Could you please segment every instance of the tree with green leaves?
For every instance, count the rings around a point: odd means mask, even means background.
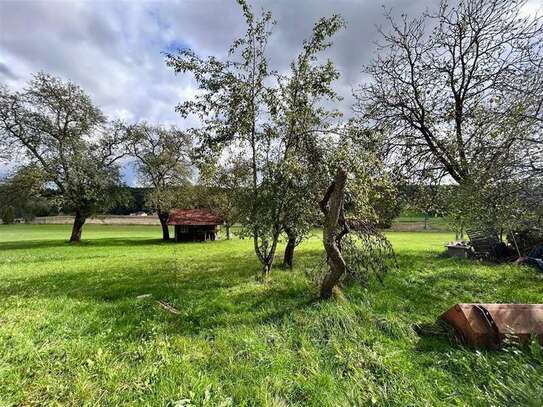
[[[250,186],[250,167],[247,162],[240,156],[234,156],[232,152],[228,161],[224,163],[220,163],[216,161],[206,164],[200,168],[200,181],[199,198],[200,206],[204,206],[221,215],[226,231],[226,239],[231,240],[231,229],[234,224],[240,221],[242,216],[241,209],[244,205],[242,201],[245,196],[245,192]]]
[[[39,215],[45,215],[58,212],[58,208],[55,208],[55,191],[47,187],[45,180],[44,174],[37,165],[28,165],[19,167],[0,181],[0,204],[6,206],[12,206],[15,210],[15,216],[22,217],[26,220],[30,220]]]
[[[13,224],[15,220],[15,214],[14,207],[10,205],[7,205],[2,208],[2,213],[1,217],[3,225],[4,224]]]
[[[272,96],[270,132],[275,133],[275,137],[281,148],[272,169],[283,203],[283,212],[281,216],[282,228],[287,238],[283,261],[283,268],[292,268],[295,248],[307,235],[319,216],[317,204],[326,168],[326,145],[331,133],[337,132],[337,121],[341,116],[340,111],[327,109],[325,105],[332,105],[341,99],[334,89],[333,84],[339,77],[339,73],[331,60],[319,61],[319,55],[332,45],[331,37],[346,24],[338,14],[328,18],[322,18],[315,23],[310,37],[303,41],[301,53],[291,62],[289,72],[277,76],[278,87],[273,91]]]
[[[491,231],[498,234],[503,241],[511,231],[534,227],[543,229],[540,219],[540,215],[543,211],[543,207],[541,189],[542,181],[537,179],[532,180],[502,179],[480,179],[475,183],[465,184],[449,189],[450,200],[447,208],[450,222],[461,235],[464,230],[476,230]]]
[[[247,154],[250,173],[250,185],[240,193],[246,194],[242,200],[242,232],[253,238],[255,252],[262,265],[262,272],[265,277],[271,270],[278,242],[285,225],[285,213],[294,206],[289,204],[290,193],[295,186],[289,173],[293,163],[300,158],[293,153],[306,148],[308,154],[323,121],[321,115],[326,113],[315,104],[323,97],[335,95],[328,85],[338,76],[331,62],[317,67],[317,54],[329,45],[329,37],[341,27],[343,21],[337,16],[320,20],[315,26],[312,38],[304,43],[302,54],[292,66],[292,76],[283,77],[269,71],[266,48],[274,22],[269,11],[264,11],[258,19],[245,1],[239,0],[247,26],[246,35],[235,41],[230,49],[228,61],[220,61],[216,58],[201,59],[194,52],[187,50],[167,55],[167,63],[178,73],[189,72],[193,74],[201,92],[196,98],[179,105],[176,109],[183,115],[198,114],[203,124],[202,128],[197,130],[200,152],[222,152],[226,146],[243,151]]]
[[[391,176],[386,172],[383,163],[373,149],[372,143],[366,137],[367,133],[346,132],[334,146],[329,165],[329,184],[319,205],[324,216],[323,225],[323,242],[326,254],[326,262],[328,266],[321,283],[321,299],[329,299],[333,294],[334,290],[338,290],[342,280],[349,277],[367,284],[370,276],[375,275],[380,281],[389,268],[395,265],[395,257],[390,243],[376,226],[379,222],[379,214],[372,205],[372,191],[376,189],[391,189]]]
[[[271,77],[265,52],[273,22],[270,12],[265,12],[257,19],[245,1],[239,0],[247,27],[245,35],[235,41],[229,51],[230,60],[220,61],[213,56],[203,60],[190,50],[182,50],[176,54],[167,54],[167,64],[173,68],[176,73],[192,73],[201,92],[193,100],[189,100],[177,106],[177,111],[184,117],[191,113],[199,115],[203,127],[196,132],[199,136],[199,150],[201,154],[220,152],[224,147],[237,145],[241,149],[247,149],[251,171],[251,184],[245,199],[247,212],[244,223],[244,232],[252,236],[256,255],[261,263],[263,275],[267,275],[271,271],[277,243],[281,230],[277,225],[278,203],[274,196],[265,168],[267,159],[266,151],[270,144],[269,133],[264,130],[262,123],[266,117],[269,92],[267,84]]]
[[[430,216],[439,214],[440,215],[446,214],[448,205],[446,201],[450,196],[450,191],[456,191],[456,189],[449,189],[447,186],[429,181],[428,182],[411,185],[408,198],[410,208],[422,213],[424,218],[424,230],[428,230],[428,220]]]
[[[146,196],[146,205],[156,211],[162,227],[163,240],[169,240],[168,218],[170,210],[176,206],[178,189],[189,184],[191,174],[190,161],[191,139],[188,133],[179,130],[174,127],[167,128],[163,126],[151,125],[147,123],[143,123],[127,127],[128,150],[131,156],[135,158],[135,165],[141,182],[144,186],[152,188]]]
[[[90,98],[78,85],[44,73],[34,74],[24,91],[12,91],[4,86],[0,86],[0,142],[14,156],[22,152],[26,161],[38,167],[43,174],[45,183],[53,186],[60,206],[75,214],[70,242],[79,242],[86,219],[99,211],[105,210],[113,204],[117,197],[118,187],[121,183],[118,162],[124,155],[123,138],[124,134],[119,123],[109,123],[104,115],[92,102]]]
[[[389,153],[403,165],[399,166],[408,177],[428,175],[433,178],[445,177],[459,184],[473,183],[480,174],[487,172],[495,176],[497,167],[506,167],[510,177],[521,169],[538,168],[541,162],[541,141],[537,129],[543,110],[543,16],[525,16],[521,13],[526,0],[471,0],[452,5],[443,0],[438,10],[410,20],[405,14],[399,22],[387,13],[390,29],[382,32],[377,56],[364,70],[372,79],[357,92],[357,107],[364,121],[371,123],[385,134]]]

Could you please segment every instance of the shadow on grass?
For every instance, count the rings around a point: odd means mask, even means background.
[[[137,340],[147,336],[151,328],[167,334],[213,336],[216,329],[279,323],[289,314],[309,306],[316,300],[316,292],[300,270],[321,260],[322,250],[301,250],[297,256],[298,271],[293,273],[275,268],[270,282],[260,283],[256,281],[259,266],[251,250],[213,251],[223,242],[212,242],[207,250],[204,244],[195,244],[206,252],[177,259],[169,253],[163,252],[151,258],[133,257],[93,259],[86,263],[70,263],[65,269],[9,277],[0,288],[0,297],[7,301],[25,299],[31,305],[34,299],[75,299],[75,311],[66,317],[93,321],[80,334],[91,335],[110,326],[113,335],[120,334]],[[390,273],[383,284],[372,287],[373,307],[378,314],[397,313],[402,319],[411,318],[412,322],[431,321],[456,302],[495,298],[496,293],[490,290],[494,277],[487,277],[482,281],[470,278],[476,271],[477,264],[438,257],[436,253],[407,252],[398,254],[399,269]],[[155,239],[144,239],[105,238],[86,241],[84,245],[98,248],[149,245],[164,246],[170,243]],[[7,242],[13,248],[63,247],[69,244],[59,241]],[[444,342],[436,338],[420,341],[420,351],[431,351],[443,346]],[[348,290],[350,300],[355,302],[368,300],[368,293],[362,290]],[[155,300],[165,300],[178,310],[180,314],[172,314],[159,307]],[[514,278],[515,284],[528,287],[534,284],[534,280]],[[143,294],[150,294],[152,298],[136,299]]]
[[[66,318],[88,319],[92,321],[80,334],[92,335],[109,327],[113,336],[120,334],[138,341],[147,336],[151,326],[166,334],[197,335],[223,327],[228,328],[246,325],[255,325],[278,322],[286,315],[313,302],[315,297],[302,279],[292,285],[286,272],[276,269],[272,281],[264,283],[257,282],[258,264],[252,256],[241,256],[237,253],[218,253],[211,251],[201,258],[178,261],[174,258],[128,260],[120,265],[116,263],[109,265],[106,258],[99,263],[95,260],[74,270],[69,269],[10,278],[0,289],[0,296],[9,302],[10,296],[17,301],[24,299],[30,305],[36,300],[44,299],[62,302],[66,298],[75,300],[76,314],[69,314]],[[92,246],[123,246],[120,239],[101,239],[88,244]],[[165,300],[178,310],[180,314],[172,314],[160,307],[155,300]],[[48,242],[25,242],[24,247],[47,247]],[[130,240],[130,245],[137,244],[162,243],[162,241],[148,240]],[[141,300],[136,297],[147,294],[152,295]]]
[[[133,246],[156,245],[165,245],[174,244],[175,240],[165,241],[161,239],[137,238],[126,238],[109,238],[87,239],[77,243],[71,243],[67,240],[42,240],[44,239],[17,241],[8,241],[0,243],[0,250],[20,250],[39,249],[56,248],[79,247],[112,247]]]

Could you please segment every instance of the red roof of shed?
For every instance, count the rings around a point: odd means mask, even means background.
[[[183,225],[187,226],[192,225],[219,225],[223,223],[222,217],[216,214],[209,210],[203,209],[187,209],[185,210],[175,209],[170,212],[168,224],[175,225]]]

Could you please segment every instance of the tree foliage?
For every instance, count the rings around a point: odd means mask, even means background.
[[[247,195],[246,191],[250,188],[250,178],[251,170],[247,161],[240,156],[236,156],[232,153],[227,162],[223,163],[216,162],[209,162],[200,167],[200,181],[199,198],[200,206],[206,207],[222,216],[226,230],[226,237],[229,241],[231,237],[231,229],[234,224],[242,220],[242,209],[248,205],[244,200]]]
[[[2,207],[1,217],[3,225],[4,224],[13,224],[15,220],[15,214],[14,207],[10,205],[9,205]]]
[[[247,28],[245,35],[234,42],[229,51],[229,60],[221,61],[214,57],[203,59],[190,50],[182,50],[176,54],[167,54],[167,64],[178,73],[190,72],[194,77],[201,92],[192,99],[177,106],[177,110],[184,118],[189,114],[197,114],[203,126],[196,132],[199,143],[197,147],[200,153],[211,153],[219,151],[228,146],[235,146],[241,149],[248,149],[252,177],[249,198],[245,201],[250,203],[250,210],[244,223],[246,231],[253,237],[255,253],[262,264],[264,274],[270,273],[280,229],[274,226],[276,206],[262,169],[266,160],[265,149],[268,144],[268,133],[263,131],[261,123],[264,119],[269,94],[266,84],[270,77],[267,58],[265,51],[273,22],[270,12],[265,12],[257,19],[245,1],[240,1]]]
[[[48,215],[52,213],[58,213],[58,209],[55,204],[56,198],[55,191],[47,188],[44,175],[38,166],[34,165],[26,165],[18,168],[0,181],[0,206],[12,206],[15,212],[15,216],[30,220],[36,216],[40,216]]]
[[[119,148],[123,140],[123,133],[119,125],[108,123],[104,115],[92,102],[88,95],[77,85],[43,73],[37,73],[22,92],[10,91],[4,86],[0,88],[0,121],[1,143],[9,148],[12,154],[22,151],[27,160],[40,168],[46,182],[55,189],[61,206],[75,213],[74,225],[70,241],[77,242],[81,237],[81,231],[87,217],[110,206],[116,198],[117,187],[121,182],[117,162],[124,154]]]
[[[474,184],[464,184],[454,189],[448,208],[448,215],[455,229],[461,231],[469,228],[474,229],[495,231],[504,239],[509,232],[535,227],[542,229],[541,215],[543,208],[541,191],[541,180],[533,182],[510,179],[488,182],[478,182]]]
[[[169,240],[168,218],[170,210],[177,206],[179,187],[185,186],[190,183],[191,170],[189,157],[191,146],[191,139],[188,133],[180,131],[174,127],[168,128],[161,126],[143,123],[127,127],[128,151],[135,160],[135,165],[141,182],[144,186],[153,188],[146,194],[146,205],[156,212],[161,223],[163,232],[163,240]]]
[[[537,126],[541,116],[543,96],[543,26],[541,17],[523,17],[520,12],[525,0],[474,0],[460,2],[453,7],[443,0],[437,13],[425,13],[422,17],[410,20],[405,16],[398,22],[387,12],[387,17],[391,27],[390,31],[383,31],[378,55],[365,70],[374,80],[362,86],[357,94],[359,110],[363,118],[369,120],[386,134],[389,151],[409,176],[446,176],[461,184],[488,170],[496,177],[495,168],[506,167],[508,175],[521,167],[525,169],[541,160],[541,144],[536,143]]]
[[[324,215],[323,240],[328,268],[322,280],[320,294],[322,299],[329,299],[344,277],[354,278],[367,283],[370,273],[381,279],[395,261],[394,253],[391,245],[387,239],[368,218],[352,217],[353,214],[367,213],[363,209],[369,209],[364,203],[363,195],[359,195],[355,192],[361,191],[360,186],[364,185],[368,178],[360,177],[348,180],[348,172],[343,164],[339,167],[320,204],[320,208]],[[348,181],[355,185],[351,190],[351,202],[355,203],[353,212],[349,218],[345,209],[348,201]]]
[[[326,151],[331,133],[337,132],[336,119],[342,117],[338,111],[326,108],[325,104],[332,105],[341,99],[334,89],[333,84],[339,77],[339,73],[332,61],[319,62],[319,55],[332,45],[331,38],[345,23],[337,14],[329,18],[321,18],[314,26],[311,36],[303,42],[302,51],[291,63],[289,72],[282,75],[277,75],[278,88],[274,89],[271,110],[272,118],[269,131],[275,133],[276,142],[282,147],[276,153],[275,165],[271,166],[271,177],[277,182],[284,208],[281,218],[282,228],[288,238],[282,266],[289,269],[293,264],[294,249],[309,233],[319,216],[316,203],[320,198],[321,191],[326,185],[327,166]]]
[[[252,237],[256,254],[261,263],[264,276],[270,272],[279,238],[287,220],[285,216],[295,199],[292,193],[296,186],[294,180],[301,180],[296,171],[296,164],[303,158],[294,151],[314,154],[315,138],[329,113],[317,105],[322,98],[336,98],[330,86],[338,75],[332,63],[318,64],[317,54],[329,45],[329,39],[343,24],[338,16],[319,20],[314,28],[312,37],[304,43],[302,53],[292,64],[290,76],[283,76],[270,72],[266,48],[274,23],[270,12],[265,11],[257,18],[245,1],[239,0],[247,28],[245,35],[233,43],[227,60],[221,61],[214,57],[203,59],[188,49],[167,55],[167,63],[178,73],[192,72],[201,92],[193,99],[180,104],[176,109],[183,115],[196,114],[203,124],[195,132],[199,141],[197,148],[201,154],[219,153],[227,147],[244,152],[250,172],[249,186],[239,193],[246,194],[242,202],[241,233]]]

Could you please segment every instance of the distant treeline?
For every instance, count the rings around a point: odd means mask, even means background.
[[[41,194],[20,196],[13,194],[14,191],[8,190],[6,186],[0,184],[0,208],[12,208],[14,217],[18,219],[32,220],[36,217],[53,216],[61,214],[72,215],[71,211],[57,205],[56,192],[52,190],[42,192]],[[118,194],[123,197],[109,210],[104,214],[119,215],[129,215],[140,211],[153,212],[145,206],[145,196],[150,190],[149,188],[129,187],[119,187]]]
[[[145,202],[145,197],[147,193],[151,190],[150,188],[130,187],[122,187],[120,188],[125,198],[122,203],[118,203],[109,210],[107,214],[120,215],[128,215],[134,213],[143,211],[148,212],[152,212],[146,207]]]
[[[372,203],[383,223],[380,227],[390,227],[391,221],[402,213],[410,213],[425,214],[431,216],[443,214],[443,208],[437,203],[438,199],[432,201],[432,205],[427,207],[421,207],[419,196],[422,192],[426,198],[431,193],[441,197],[451,186],[433,186],[430,193],[429,188],[413,185],[404,185],[398,187],[397,196],[381,195],[378,199],[374,199]],[[0,203],[0,207],[12,206],[14,210],[14,217],[30,220],[36,217],[51,216],[62,214],[72,215],[70,210],[57,206],[56,193],[52,190],[33,196],[26,194],[18,199],[15,193],[5,185],[0,184]],[[151,213],[155,211],[146,202],[146,197],[152,192],[152,188],[122,186],[116,192],[121,198],[117,200],[116,204],[102,214],[121,215],[128,215],[139,212]],[[179,205],[185,208],[201,206],[206,206],[198,197],[207,195],[204,186],[197,185],[183,188],[185,191]]]
[[[69,215],[73,214],[71,210],[58,205],[57,191],[48,189],[37,193],[28,189],[21,188],[21,184],[15,190],[9,182],[0,183],[0,210],[9,207],[13,209],[14,217],[20,219],[31,220],[36,217],[53,216],[62,214]],[[155,212],[148,200],[149,193],[154,190],[150,188],[122,186],[115,189],[114,194],[118,197],[111,208],[101,213],[105,215],[128,215],[139,212],[145,212],[149,214]],[[203,198],[209,188],[201,185],[179,187],[175,197],[177,201],[177,207],[190,208],[202,206],[208,206]]]

